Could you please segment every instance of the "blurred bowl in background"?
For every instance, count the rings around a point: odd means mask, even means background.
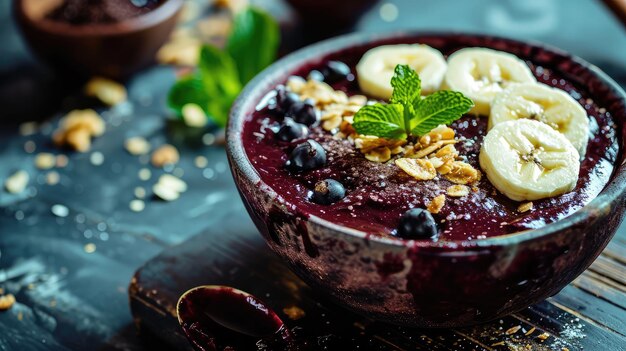
[[[37,56],[55,69],[65,72],[70,72],[80,77],[98,75],[118,79],[124,79],[152,62],[158,49],[165,43],[176,24],[178,15],[185,0],[167,0],[152,10],[134,17],[108,23],[94,23],[76,24],[45,18],[51,9],[43,5],[43,1],[31,7],[32,1],[26,0],[14,0],[13,9],[15,17],[21,29],[25,40]],[[59,1],[54,2],[58,5]]]

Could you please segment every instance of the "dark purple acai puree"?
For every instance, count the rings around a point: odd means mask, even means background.
[[[331,222],[375,235],[394,235],[403,214],[412,208],[424,208],[437,195],[444,194],[453,183],[441,177],[426,181],[418,181],[406,174],[391,161],[386,163],[371,162],[360,153],[349,140],[336,138],[318,126],[309,128],[309,136],[292,142],[279,141],[271,127],[282,121],[283,115],[264,107],[248,117],[243,129],[243,143],[248,157],[264,182],[273,189],[290,209],[302,216],[316,216]],[[585,157],[582,161],[577,186],[573,191],[556,197],[533,201],[534,209],[522,213],[518,211],[519,202],[513,201],[496,191],[484,174],[470,195],[459,198],[447,197],[445,205],[438,214],[433,215],[439,231],[439,240],[474,240],[503,235],[540,227],[568,216],[592,200],[604,187],[611,177],[618,152],[616,126],[609,112],[587,97],[588,93],[552,70],[529,64],[538,81],[566,91],[584,107],[589,117],[590,137]],[[460,141],[454,146],[474,168],[480,169],[478,158],[483,138],[486,134],[488,118],[483,116],[465,115],[451,125]],[[326,163],[319,168],[299,172],[286,169],[285,164],[293,148],[308,138],[319,142],[326,152]],[[338,181],[345,187],[345,197],[329,205],[314,203],[311,195],[317,181],[331,178]],[[349,95],[362,94],[353,75],[330,84],[336,89],[345,91]],[[354,68],[362,53],[337,55],[331,59],[343,61],[355,72]],[[315,66],[306,66],[292,74],[306,77],[312,70],[323,71],[328,61]]]
[[[60,4],[52,9],[45,17],[50,20],[64,22],[76,25],[99,23],[111,23],[121,21],[142,15],[153,10],[167,0],[64,0],[55,2]],[[53,0],[37,0],[43,3],[52,1]]]

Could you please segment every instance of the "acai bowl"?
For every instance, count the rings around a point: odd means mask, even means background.
[[[564,52],[541,45],[482,35],[402,33],[384,36],[358,34],[321,42],[281,59],[249,83],[233,106],[228,129],[228,153],[234,179],[252,219],[269,245],[305,283],[339,304],[365,316],[390,323],[419,327],[455,327],[484,322],[514,312],[555,294],[588,267],[610,240],[623,218],[626,183],[623,162],[623,125],[626,112],[625,94],[610,78],[593,66]],[[421,80],[421,93],[402,101],[402,84],[389,85],[391,78],[410,79],[412,70]],[[447,115],[424,124],[423,120],[444,110],[459,116]],[[432,95],[444,103],[443,107],[427,100]],[[389,112],[384,119],[375,114],[377,108]],[[408,64],[409,71],[398,71],[398,64]],[[363,123],[384,120],[384,127]],[[420,54],[429,59],[421,63]]]

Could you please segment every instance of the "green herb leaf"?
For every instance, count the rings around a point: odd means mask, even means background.
[[[209,119],[213,120],[218,126],[226,126],[230,107],[245,83],[274,60],[278,46],[280,33],[277,23],[267,14],[260,9],[248,8],[237,15],[233,24],[233,28],[226,47],[224,51],[211,46],[205,46],[201,48],[197,72],[182,78],[171,87],[167,100],[168,106],[181,116],[183,106],[188,103],[194,103],[202,107]]]
[[[363,107],[355,114],[353,126],[358,133],[364,135],[372,135],[385,138],[398,139],[406,138],[406,134],[403,125],[402,105],[396,104],[376,104],[374,105],[367,105]]]
[[[263,11],[253,7],[249,7],[236,15],[233,26],[233,30],[229,38],[226,46],[226,50],[235,61],[239,74],[240,81],[243,86],[246,83],[262,70],[274,61],[278,47],[280,34],[278,24],[270,15]]]
[[[419,101],[421,92],[421,80],[414,70],[407,65],[397,65],[394,70],[394,74],[391,80],[391,85],[393,90],[390,102],[393,103],[399,103],[405,105],[411,104],[411,105],[415,104],[415,100]]]
[[[422,136],[441,124],[448,124],[460,118],[473,107],[474,103],[460,92],[446,91],[439,91],[424,98],[421,97],[421,82],[416,72],[406,65],[396,65],[391,82],[393,89],[390,104],[377,104],[362,107],[355,115],[353,126],[358,134],[369,135],[387,138],[401,139],[413,136]]]
[[[198,67],[208,94],[215,97],[224,96],[236,96],[242,88],[235,63],[232,58],[213,46],[206,45],[201,48],[200,55],[199,66]]]
[[[180,117],[183,106],[188,103],[194,103],[200,106],[216,124],[223,127],[226,123],[230,106],[241,89],[236,67],[234,61],[226,54],[211,46],[205,46],[201,48],[198,72],[180,79],[171,89],[168,96],[168,104]]]
[[[204,108],[207,106],[209,99],[208,93],[204,90],[204,85],[202,79],[199,74],[194,74],[185,77],[176,82],[169,91],[167,98],[167,103],[170,108],[180,115],[184,105],[191,102],[195,103]]]
[[[449,124],[458,119],[464,114],[470,111],[474,104],[471,99],[465,97],[462,93],[453,91],[438,91],[421,100],[418,104],[413,118],[410,123],[411,129],[411,134],[420,136],[426,134],[439,125],[444,124]]]

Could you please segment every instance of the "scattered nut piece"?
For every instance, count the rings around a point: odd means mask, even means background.
[[[331,131],[337,128],[339,128],[343,120],[341,113],[334,111],[330,111],[332,112],[327,112],[323,114],[322,114],[321,118],[322,122],[322,128],[327,131]]]
[[[443,146],[443,142],[439,141],[437,142],[432,144],[422,149],[411,155],[411,157],[416,158],[422,158],[427,156],[441,148]]]
[[[306,315],[304,311],[300,308],[296,306],[289,306],[291,307],[287,307],[283,308],[283,312],[292,320],[297,320],[302,318]]]
[[[411,176],[418,180],[428,180],[432,179],[436,177],[437,173],[433,165],[429,160],[421,159],[404,158],[400,158],[395,160],[395,164],[405,172]]]
[[[178,151],[173,145],[165,144],[154,151],[152,155],[151,160],[153,166],[158,167],[162,167],[168,164],[176,164],[179,160],[180,156]]]
[[[9,309],[13,306],[16,301],[14,295],[10,294],[0,296],[0,311],[4,311]]]
[[[106,105],[112,106],[127,100],[127,93],[124,86],[112,80],[100,77],[94,77],[85,85],[85,93],[89,96],[95,97]]]
[[[137,198],[141,199],[145,198],[146,194],[146,192],[145,188],[141,187],[136,187],[134,190],[134,194]]]
[[[447,195],[453,197],[463,197],[468,195],[470,191],[469,187],[464,185],[453,185],[447,188]]]
[[[198,156],[194,159],[194,163],[196,167],[201,168],[205,168],[208,164],[208,160],[206,157],[202,156]]]
[[[187,184],[181,179],[174,176],[170,174],[164,174],[159,177],[158,183],[167,187],[168,188],[173,190],[179,193],[185,192],[187,189]]]
[[[403,146],[407,142],[404,140],[396,140],[392,139],[380,138],[372,136],[359,136],[355,141],[355,147],[359,149],[362,153],[366,154],[372,150],[382,147],[387,147],[392,150],[398,146]]]
[[[474,183],[480,179],[480,172],[467,163],[460,161],[453,161],[450,166],[450,171],[445,173],[444,177],[450,181],[457,184],[462,184],[464,185]]]
[[[525,202],[520,204],[517,209],[519,211],[517,212],[523,213],[529,211],[533,209],[534,205],[532,201],[528,201],[530,202]]]
[[[75,150],[81,152],[85,152],[89,151],[91,143],[89,131],[86,129],[73,129],[68,132],[65,137],[65,143],[71,147]]]
[[[161,199],[165,201],[173,201],[179,198],[180,194],[176,191],[165,186],[159,183],[158,183],[153,186],[153,191],[156,196]]]
[[[128,138],[125,142],[125,148],[130,154],[135,156],[147,154],[150,151],[151,147],[150,143],[144,138],[139,136]]]
[[[56,163],[56,158],[54,154],[48,153],[43,152],[36,155],[34,161],[35,166],[39,169],[44,170],[50,169],[54,167]]]
[[[66,131],[77,129],[86,129],[91,136],[101,136],[105,131],[106,127],[104,121],[97,112],[92,109],[86,109],[82,110],[73,110],[60,120],[60,126]]]
[[[96,245],[92,243],[89,243],[84,246],[84,251],[87,253],[92,253],[96,251]]]
[[[151,177],[151,173],[150,169],[146,168],[143,168],[139,170],[138,175],[139,179],[143,181],[146,181],[150,179]]]
[[[144,210],[145,208],[145,202],[139,199],[133,199],[129,204],[129,208],[134,212],[140,212]]]
[[[60,146],[67,145],[80,152],[84,152],[88,151],[91,145],[91,137],[95,136],[99,136],[103,134],[105,130],[105,124],[101,117],[92,109],[74,110],[61,119],[58,129],[53,133],[53,140],[56,145]]]
[[[519,325],[512,327],[506,330],[505,334],[507,335],[511,335],[517,333],[521,328],[521,326]]]
[[[170,174],[163,174],[156,183],[153,187],[153,191],[156,196],[163,200],[168,201],[172,201],[178,199],[181,193],[187,191],[187,184],[182,180]]]
[[[21,193],[25,189],[28,184],[29,180],[29,174],[23,170],[19,170],[6,179],[4,185],[5,189],[10,193],[16,194]]]
[[[546,340],[551,336],[547,333],[545,332],[536,337],[543,342],[544,341]]]
[[[428,204],[427,209],[430,213],[436,214],[440,212],[440,210],[444,207],[446,199],[445,195],[441,194],[432,199],[430,203]]]
[[[206,114],[202,108],[198,105],[194,103],[188,103],[183,106],[181,111],[183,119],[186,125],[190,127],[194,127],[198,128],[203,127],[207,124],[207,118]]]
[[[170,41],[161,47],[157,53],[157,61],[163,64],[169,64],[191,66],[197,66],[200,50],[202,44],[201,40],[197,38],[193,35],[192,31],[187,28],[179,28],[172,33]]]
[[[51,171],[46,174],[46,183],[49,185],[54,185],[58,184],[60,180],[60,176],[58,172],[54,171]]]
[[[370,161],[380,163],[388,161],[391,157],[391,150],[387,147],[384,146],[371,150],[365,154],[365,158]]]

